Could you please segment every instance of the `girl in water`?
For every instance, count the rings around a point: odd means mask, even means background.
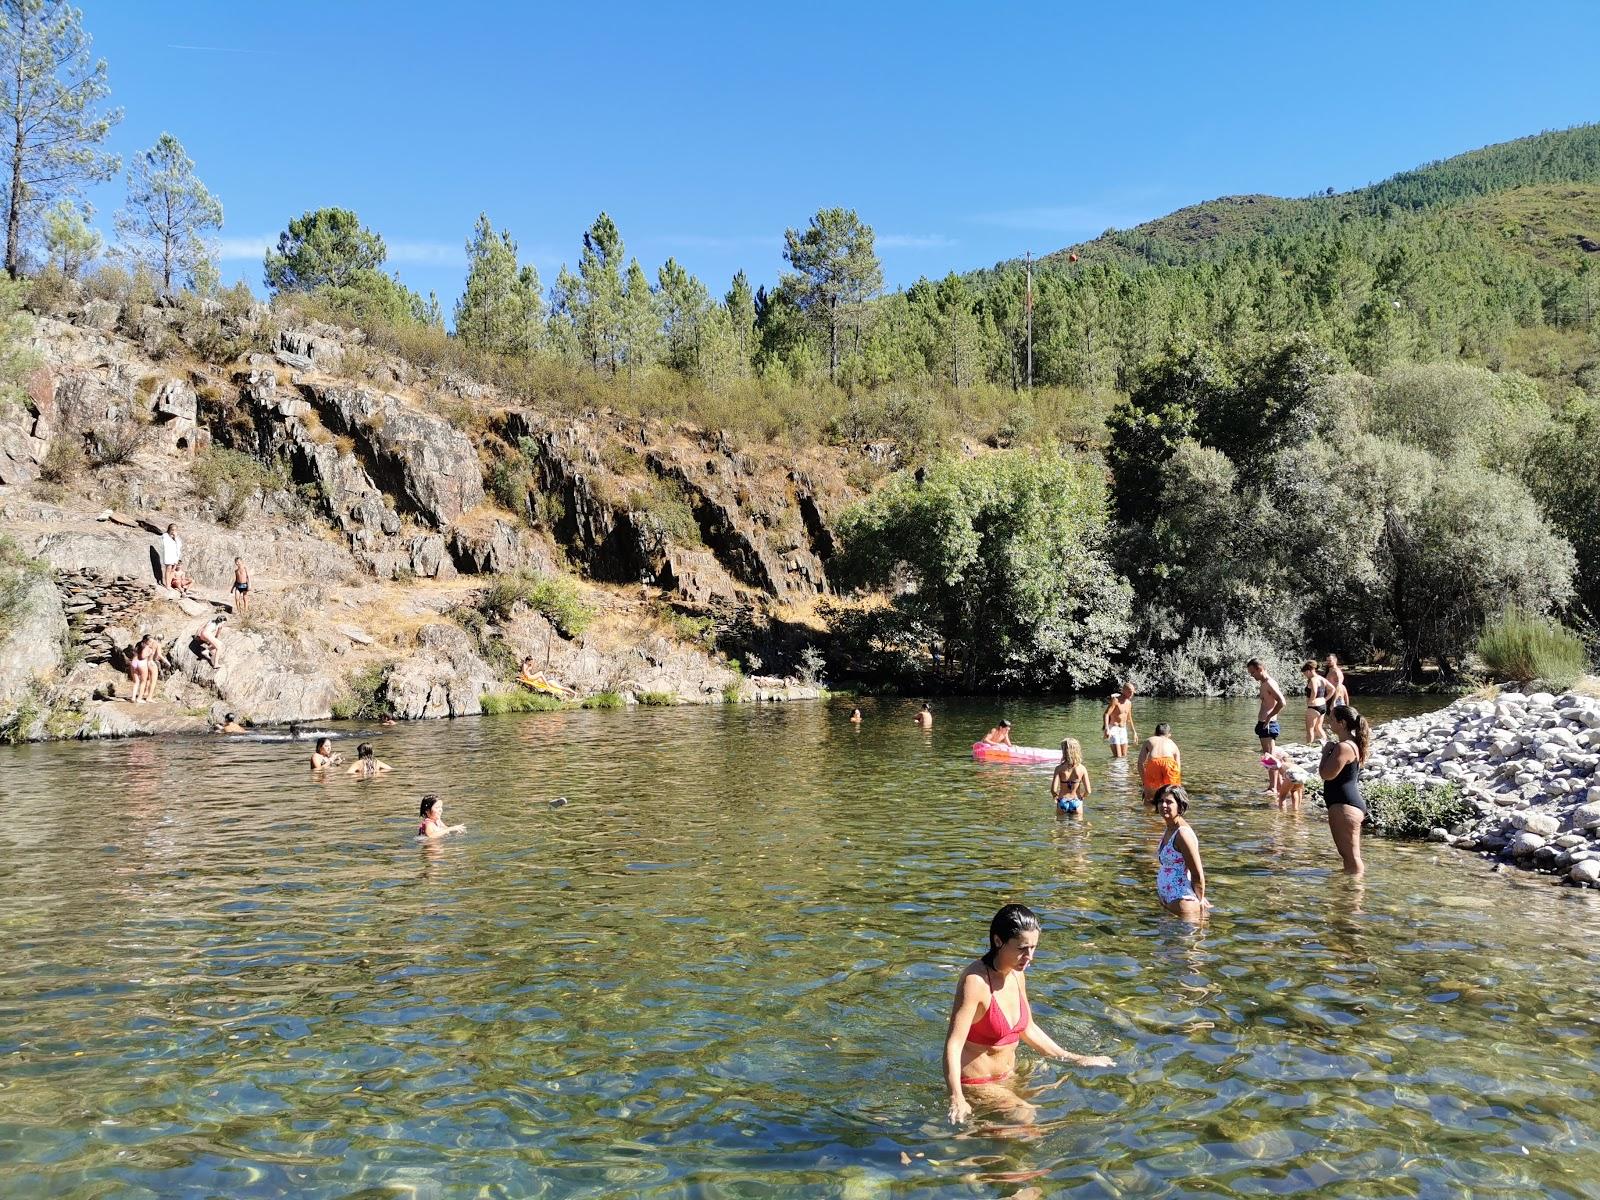
[[[370,743],[361,743],[357,749],[357,762],[347,769],[347,774],[364,778],[370,778],[392,769],[388,764],[375,758],[373,749]]]
[[[431,839],[465,831],[466,825],[447,826],[443,820],[443,799],[435,794],[428,794],[421,799],[419,809],[420,822],[416,836],[420,839]]]
[[[310,759],[311,769],[316,770],[322,769],[332,766],[342,765],[342,756],[333,751],[331,739],[324,737],[318,740]]]
[[[1344,873],[1360,878],[1365,873],[1361,853],[1361,830],[1367,816],[1367,807],[1360,788],[1360,772],[1369,754],[1371,725],[1356,709],[1346,704],[1334,705],[1330,717],[1330,726],[1339,739],[1324,746],[1317,774],[1323,781],[1323,796],[1332,837],[1343,863]]]
[[[1206,898],[1206,881],[1196,835],[1184,816],[1189,804],[1186,792],[1181,785],[1166,785],[1156,791],[1150,802],[1164,821],[1165,827],[1157,853],[1158,866],[1157,891],[1160,902],[1169,913],[1191,921],[1200,920],[1211,903]]]
[[[1069,815],[1083,815],[1084,803],[1093,791],[1088,773],[1084,765],[1081,744],[1077,739],[1067,738],[1062,741],[1062,760],[1055,770],[1051,786],[1051,795],[1059,812]]]
[[[1023,974],[1037,951],[1041,927],[1036,914],[1021,904],[1007,904],[991,919],[988,952],[965,967],[958,981],[944,1048],[944,1069],[950,1097],[949,1118],[952,1124],[962,1124],[973,1115],[968,1093],[1023,1122],[1032,1120],[1035,1109],[1006,1085],[1017,1068],[1015,1046],[1020,1040],[1044,1055],[1088,1067],[1107,1067],[1115,1065],[1108,1057],[1078,1055],[1063,1049],[1032,1021]]]

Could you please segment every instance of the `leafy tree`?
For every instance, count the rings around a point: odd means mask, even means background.
[[[103,247],[101,235],[86,221],[93,209],[81,209],[70,200],[64,199],[46,213],[44,219],[46,248],[49,261],[67,277],[76,278],[84,266],[99,256]]]
[[[348,288],[356,285],[365,273],[377,273],[387,255],[381,236],[361,226],[354,212],[338,208],[322,208],[293,219],[279,237],[276,249],[267,252],[264,262],[266,286],[274,292],[309,292],[321,287]]]
[[[175,276],[188,276],[191,281],[197,269],[215,257],[206,241],[207,232],[221,227],[223,207],[196,176],[193,164],[176,138],[164,132],[152,148],[135,157],[129,170],[127,202],[114,218],[122,252],[135,261],[145,263],[160,277],[163,294],[172,294]]]
[[[1085,688],[1099,683],[1111,674],[1111,658],[1128,634],[1129,592],[1111,572],[1105,554],[1105,495],[1099,473],[1090,465],[1053,457],[1007,451],[971,461],[938,463],[920,479],[903,473],[842,516],[838,528],[842,549],[834,567],[845,584],[882,586],[899,577],[907,581],[893,600],[902,638],[939,638],[960,666],[968,686],[1066,685]]]
[[[0,155],[8,185],[5,269],[15,279],[21,270],[24,236],[30,220],[59,198],[72,198],[81,186],[110,179],[120,168],[120,158],[98,149],[121,116],[121,110],[100,107],[109,93],[105,61],[90,58],[91,40],[81,26],[81,13],[64,0],[0,0]]]
[[[500,353],[516,353],[524,349],[527,343],[524,312],[525,302],[518,273],[517,248],[508,230],[496,234],[486,214],[479,214],[472,239],[467,243],[468,271],[464,292],[455,309],[455,328],[458,337],[467,344]]]
[[[802,313],[827,335],[830,379],[838,376],[841,354],[841,334],[849,327],[859,334],[867,301],[882,288],[882,271],[874,249],[874,231],[851,210],[836,208],[818,210],[805,230],[786,229],[784,256],[796,273],[785,277],[784,286]]]
[[[1571,543],[1575,552],[1577,598],[1586,609],[1588,622],[1600,622],[1600,399],[1578,402],[1534,440],[1523,474],[1542,511],[1558,531]]]

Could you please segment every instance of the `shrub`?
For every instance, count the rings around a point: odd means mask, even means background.
[[[695,547],[703,544],[703,538],[691,504],[681,486],[668,478],[655,477],[646,488],[635,489],[626,499],[625,506],[632,511],[646,515],[664,535],[680,545]]]
[[[26,554],[12,538],[0,534],[0,641],[7,637],[22,618],[28,595],[37,579],[47,576],[48,569],[44,562]]]
[[[583,600],[578,584],[565,576],[541,576],[527,572],[499,575],[480,597],[475,608],[486,617],[502,621],[508,619],[517,604],[524,604],[546,617],[564,637],[573,638],[580,635],[594,617],[593,609]]]
[[[1388,837],[1404,839],[1426,839],[1431,829],[1438,827],[1449,829],[1476,814],[1475,806],[1455,784],[1423,787],[1406,783],[1372,783],[1363,785],[1362,793],[1369,810],[1369,817],[1375,832]]]
[[[485,481],[487,491],[502,507],[525,518],[529,512],[527,500],[531,481],[526,471],[516,459],[506,457],[496,458],[487,473]]]
[[[89,454],[95,468],[128,464],[134,459],[138,452],[150,439],[152,430],[149,425],[135,418],[128,418],[96,430],[90,436]]]
[[[486,693],[481,698],[480,702],[483,713],[493,715],[508,713],[547,712],[564,708],[563,702],[553,697],[536,693],[524,688],[518,688]]]
[[[215,504],[220,523],[235,528],[244,517],[249,500],[258,491],[264,493],[287,488],[289,482],[282,472],[270,469],[248,454],[225,448],[211,447],[196,457],[191,466],[191,480],[195,494]]]
[[[58,484],[70,483],[87,467],[87,459],[80,440],[74,436],[58,435],[52,441],[40,468],[39,478],[47,483]]]
[[[393,663],[377,663],[350,676],[347,682],[348,693],[332,704],[332,717],[342,720],[366,720],[392,716],[392,708],[385,693],[389,676],[393,668]]]
[[[615,709],[623,707],[625,702],[620,693],[613,691],[604,691],[584,698],[581,702],[581,707],[588,709]]]
[[[1555,620],[1514,608],[1510,608],[1484,628],[1477,645],[1477,652],[1496,679],[1526,683],[1538,680],[1555,690],[1567,689],[1585,673],[1588,663],[1585,648],[1580,638]]]
[[[736,678],[725,684],[722,690],[722,696],[725,704],[737,704],[741,701],[742,679]]]
[[[636,698],[638,703],[643,706],[676,706],[679,702],[679,698],[675,692],[653,691],[646,691],[637,694]]]

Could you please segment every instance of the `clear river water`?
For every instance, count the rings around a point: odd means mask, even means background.
[[[1086,821],[1056,816],[1047,798],[1049,770],[974,763],[969,750],[1000,706],[949,702],[930,735],[912,725],[913,703],[867,701],[859,729],[841,703],[510,715],[376,730],[392,775],[371,783],[310,778],[306,744],[217,738],[35,746],[1,751],[0,1194],[7,1197],[826,1197],[1298,1195],[1428,1197],[1600,1196],[1600,901],[1439,847],[1368,841],[1366,882],[1341,877],[1319,804],[1283,813],[1263,798],[1249,702],[1141,701],[1140,728],[1169,719],[1181,745],[1216,910],[1200,929],[1162,915],[1152,891],[1158,828],[1098,739],[1098,705],[1008,702],[1018,743],[1084,737],[1096,790]],[[1036,1019],[1066,1047],[1114,1056],[1115,1068],[1083,1070],[1020,1054],[1037,1122],[949,1128],[938,1060],[956,972],[983,948],[990,914],[1013,899],[1039,910],[1045,933],[1028,981]],[[468,833],[435,846],[414,843],[418,795],[438,790]],[[1420,710],[1412,701],[1375,701],[1378,718]]]

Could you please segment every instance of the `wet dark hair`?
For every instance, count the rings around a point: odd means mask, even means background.
[[[1170,735],[1171,729],[1170,724],[1163,722],[1156,725],[1155,732],[1156,736],[1166,737]]]
[[[1009,728],[1012,723],[1007,719],[1003,719],[999,722],[999,726]]]
[[[1248,668],[1255,668],[1260,669],[1264,666],[1259,658],[1252,658],[1247,661],[1246,666]]]
[[[1334,705],[1331,714],[1332,718],[1344,724],[1349,730],[1357,748],[1359,761],[1363,763],[1367,760],[1371,737],[1371,724],[1358,710],[1347,704]]]
[[[998,947],[1023,932],[1031,931],[1038,932],[1041,928],[1037,915],[1025,905],[1012,903],[1004,906],[992,917],[989,929],[990,947],[982,957],[985,964],[992,970],[995,966],[995,954]]]
[[[318,753],[322,753],[322,747],[327,746],[331,752],[331,739],[327,737],[322,737],[316,741],[315,748]]]
[[[1150,807],[1159,809],[1164,797],[1168,795],[1177,803],[1180,815],[1186,812],[1189,806],[1189,800],[1185,789],[1180,785],[1169,784],[1158,788],[1149,801]]]
[[[431,793],[422,796],[419,807],[419,818],[426,818],[433,807],[440,802],[440,796]]]
[[[236,714],[232,712],[228,712],[225,716],[225,721],[230,722],[234,722],[236,719]]]
[[[358,759],[373,757],[374,752],[370,743],[360,743],[357,748]]]

